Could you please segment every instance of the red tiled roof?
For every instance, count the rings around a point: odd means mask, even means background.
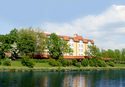
[[[67,41],[69,41],[71,39],[67,36],[63,36],[63,39]]]
[[[85,43],[92,42],[90,43],[94,44],[94,41],[92,40],[83,38],[83,37],[76,34],[75,33],[74,37],[67,36],[63,36],[59,35],[59,37],[63,38],[64,40],[69,41],[71,39],[72,39],[76,42],[79,42],[80,40],[84,42]],[[49,33],[45,33],[45,35],[49,36],[50,34]]]

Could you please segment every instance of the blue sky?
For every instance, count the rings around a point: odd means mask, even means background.
[[[124,28],[125,30],[125,18],[124,14],[125,10],[125,0],[0,0],[0,34],[4,34],[8,33],[11,29],[15,28],[30,27],[39,27],[43,29],[45,31],[51,32],[55,32],[60,34],[73,35],[74,33],[78,33],[86,38],[90,38],[95,40],[95,42],[99,47],[104,48],[123,48],[125,45],[124,35],[125,33]]]

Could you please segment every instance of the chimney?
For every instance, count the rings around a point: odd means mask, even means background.
[[[79,34],[74,34],[74,37],[77,37],[78,35]]]

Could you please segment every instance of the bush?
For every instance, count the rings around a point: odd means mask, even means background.
[[[4,62],[3,60],[3,65],[7,66],[11,66],[11,59],[7,58],[5,58]]]
[[[2,63],[1,58],[0,60],[0,66]]]
[[[68,66],[68,61],[64,59],[63,59],[59,62],[63,65],[61,66]]]
[[[97,62],[95,58],[91,58],[93,59],[89,59],[89,65],[95,67],[97,67]]]
[[[34,67],[34,63],[28,56],[24,56],[21,61],[22,65],[25,66],[30,67],[28,68],[33,68]]]
[[[81,62],[78,62],[74,65],[77,67],[81,67]]]
[[[89,64],[90,66],[99,67],[106,67],[106,65],[105,61],[99,59],[93,58],[94,59],[89,59]]]
[[[61,66],[71,66],[72,64],[72,60],[61,59],[57,60],[63,65]]]
[[[110,61],[106,63],[109,64],[107,65],[114,67],[115,66],[114,62]]]
[[[78,61],[75,59],[73,60],[72,61],[72,65],[76,66],[76,65]]]
[[[97,59],[97,65],[100,67],[106,67],[106,64],[104,60]]]
[[[50,59],[49,62],[50,65],[53,66],[61,66],[61,63],[60,62],[55,60],[56,59]]]
[[[88,59],[84,59],[81,61],[81,65],[84,66],[88,66],[89,64],[89,63]]]

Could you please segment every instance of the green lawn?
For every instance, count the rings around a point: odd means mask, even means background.
[[[125,67],[125,64],[115,64],[115,67]]]
[[[50,66],[47,62],[43,63],[37,63],[39,62],[36,63],[35,61],[35,66],[33,67],[50,67]],[[12,61],[12,65],[10,66],[22,67],[23,65],[22,66],[21,61]]]
[[[12,61],[12,65],[10,66],[22,67],[21,61]]]

